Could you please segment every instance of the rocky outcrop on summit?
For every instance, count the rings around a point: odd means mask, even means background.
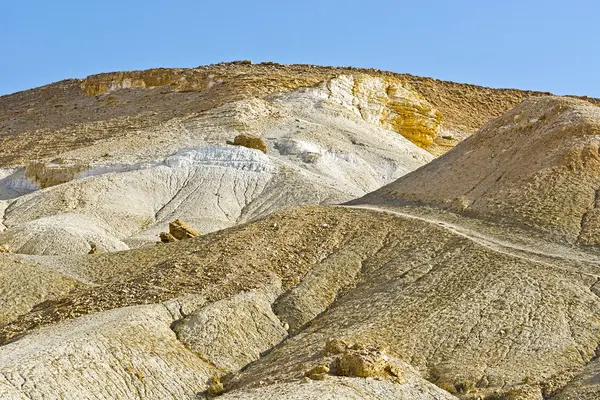
[[[531,98],[503,116],[488,123],[477,133],[443,156],[424,167],[352,203],[391,206],[402,204],[421,204],[439,207],[470,216],[524,228],[532,228],[558,240],[587,245],[600,245],[600,204],[598,199],[600,191],[600,107],[575,99],[552,97]]]
[[[274,94],[291,92],[304,87],[310,87],[340,76],[365,75],[405,87],[411,87],[442,116],[441,133],[429,149],[436,154],[443,153],[467,136],[474,132],[490,119],[500,115],[527,97],[543,93],[506,89],[492,89],[370,69],[324,67],[309,65],[283,65],[268,63],[254,65],[246,63],[222,63],[190,69],[165,68],[142,71],[114,72],[94,75],[82,80],[73,79],[22,92],[0,97],[0,129],[4,145],[0,150],[0,168],[19,165],[38,159],[51,160],[64,153],[109,141],[122,140],[164,124],[207,112],[231,102],[265,98]],[[427,106],[423,114],[419,109],[413,110],[427,119]],[[413,122],[408,125],[421,130],[423,125]],[[403,113],[406,107],[402,106],[399,115]],[[115,148],[109,145],[108,153]]]

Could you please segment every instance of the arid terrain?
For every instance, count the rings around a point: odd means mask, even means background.
[[[600,100],[509,89],[493,89],[375,70],[240,61],[193,68],[108,73],[63,81],[0,98],[0,399],[360,399],[565,400],[600,399]]]

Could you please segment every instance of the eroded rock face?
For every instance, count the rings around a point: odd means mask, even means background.
[[[190,353],[177,339],[169,327],[172,322],[171,316],[161,304],[119,309],[84,317],[39,330],[15,342],[0,347],[0,398],[8,400],[27,398],[58,398],[79,399],[83,398],[112,399],[116,397],[154,399],[194,399],[196,393],[206,389],[206,381],[216,372],[214,368]]]
[[[80,82],[81,88],[87,96],[96,96],[123,89],[136,88],[151,88],[163,86],[172,86],[175,91],[186,91],[199,90],[212,84],[208,74],[194,74],[194,70],[176,69],[163,69],[161,68],[142,71],[120,72],[107,73],[90,76]]]
[[[431,145],[439,133],[442,122],[442,115],[426,100],[407,83],[397,80],[371,77],[365,74],[357,74],[353,75],[343,75],[322,83],[314,88],[304,89],[308,91],[317,91],[326,99],[337,103],[351,110],[369,123],[397,132],[421,147]]]
[[[248,292],[239,294],[229,299],[218,301],[196,311],[176,324],[174,329],[179,339],[191,350],[224,372],[233,372],[258,359],[261,353],[271,348],[282,341],[288,335],[281,322],[271,310],[271,305],[274,299],[273,294],[267,294],[260,292]]]

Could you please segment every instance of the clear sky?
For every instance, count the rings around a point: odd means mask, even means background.
[[[174,0],[170,1],[136,0],[0,0],[0,94],[5,94],[72,77],[82,77],[101,72],[159,67],[191,67],[223,61],[249,59],[255,62],[266,61],[346,66],[371,67],[493,87],[511,87],[600,97],[600,0],[514,0],[342,1],[284,0],[208,1]]]

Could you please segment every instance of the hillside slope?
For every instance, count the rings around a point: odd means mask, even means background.
[[[562,235],[547,235],[544,224],[513,226],[524,217],[519,207],[501,207],[497,219],[492,212],[448,213],[434,195],[468,187],[502,203],[504,190],[529,201],[529,209],[542,216],[567,193],[576,197],[589,189],[580,180],[593,175],[596,154],[564,166],[565,155],[588,154],[594,144],[597,108],[577,99],[534,98],[497,119],[440,159],[355,202],[354,207],[306,206],[278,211],[263,218],[193,239],[119,252],[90,255],[34,256],[10,254],[0,255],[2,320],[0,327],[0,394],[6,399],[49,396],[111,398],[116,392],[125,397],[148,399],[213,397],[222,393],[223,399],[291,398],[518,399],[569,399],[597,393],[597,350],[600,345],[600,254],[595,243],[567,242]],[[484,180],[486,161],[474,165],[482,170],[452,175],[463,162],[478,160],[492,152],[500,161],[495,166],[505,178]],[[581,217],[579,208],[563,207],[563,225],[551,225],[568,233],[571,221]],[[524,181],[538,175],[536,189],[554,196],[534,196]],[[514,160],[523,160],[539,167],[526,170]],[[432,171],[449,175],[421,176]],[[568,182],[582,186],[578,192]]]
[[[352,204],[370,204],[384,206],[403,204],[417,204],[439,207],[466,215],[527,229],[533,228],[552,238],[578,244],[599,245],[600,223],[598,209],[598,193],[600,186],[600,108],[584,101],[557,97],[530,98],[501,117],[486,124],[479,133],[464,141],[452,151],[411,174],[357,200]]]

